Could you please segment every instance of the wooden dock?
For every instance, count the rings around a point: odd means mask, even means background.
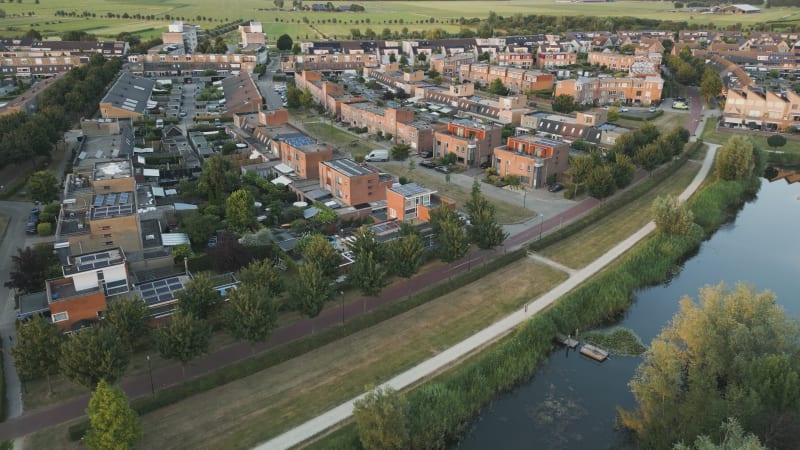
[[[607,359],[609,355],[608,352],[600,348],[590,344],[584,344],[580,351],[581,354],[599,362],[601,362]]]
[[[566,336],[558,333],[557,337],[557,341],[561,344],[571,349],[575,349],[579,344],[578,340],[574,339],[570,336]]]

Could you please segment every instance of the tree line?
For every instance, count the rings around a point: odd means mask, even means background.
[[[619,137],[611,148],[605,151],[595,148],[590,149],[589,154],[582,156],[574,156],[570,158],[570,168],[565,173],[570,176],[570,181],[567,185],[567,194],[572,197],[585,190],[590,196],[600,199],[608,197],[617,190],[628,186],[633,180],[637,165],[650,172],[660,165],[670,160],[681,153],[689,138],[689,132],[681,126],[677,126],[668,132],[663,134],[654,124],[648,122],[638,129],[627,133]]]

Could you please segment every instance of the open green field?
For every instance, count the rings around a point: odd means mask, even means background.
[[[800,140],[788,139],[785,146],[775,149],[771,149],[767,142],[767,136],[738,133],[716,128],[717,120],[713,120],[709,119],[706,123],[702,137],[704,141],[720,144],[724,144],[731,136],[743,136],[749,138],[754,145],[764,150],[774,150],[787,153],[796,154],[800,154]]]
[[[526,258],[505,267],[479,280],[391,319],[291,360],[143,416],[144,439],[136,448],[166,448],[179,449],[210,448],[249,448],[358,394],[368,382],[377,384],[443,350],[502,317],[566,279],[566,274]],[[75,444],[66,442],[66,427],[59,426],[30,435],[26,440],[27,448],[78,448]],[[508,284],[509,276],[519,277],[520,282]]]
[[[362,139],[357,136],[339,129],[327,123],[321,122],[304,122],[303,127],[308,133],[327,143],[334,145],[343,151],[352,153],[353,157],[364,156],[372,150],[381,147],[376,144],[371,144],[368,140]]]
[[[596,259],[605,252],[652,220],[652,215],[650,206],[655,198],[669,194],[677,195],[687,187],[701,167],[698,162],[688,161],[673,175],[636,200],[606,216],[570,238],[556,243],[543,250],[541,254],[571,268],[578,269],[582,268]]]
[[[404,176],[410,180],[431,188],[443,196],[455,201],[457,205],[465,205],[470,196],[470,190],[455,183],[447,183],[443,177],[429,169],[418,167],[409,170],[408,163],[393,162],[380,165],[382,169],[397,176]],[[492,204],[496,207],[496,218],[499,223],[504,224],[517,223],[535,217],[538,213],[501,200],[491,199]]]
[[[212,28],[220,23],[242,18],[262,21],[269,39],[273,42],[280,34],[287,33],[294,39],[313,39],[323,37],[318,31],[330,38],[346,38],[352,28],[360,28],[363,33],[368,27],[379,33],[386,27],[395,32],[404,29],[424,31],[439,28],[449,32],[457,31],[461,27],[455,24],[461,18],[485,18],[491,10],[502,16],[537,14],[563,16],[579,15],[602,17],[625,16],[715,25],[719,27],[740,23],[746,28],[749,24],[776,21],[784,23],[800,21],[800,8],[764,8],[762,13],[745,15],[715,15],[666,12],[672,7],[672,2],[624,1],[605,3],[568,3],[551,0],[513,0],[488,4],[480,1],[377,1],[355,2],[365,6],[366,12],[340,12],[276,11],[271,1],[259,0],[193,0],[189,2],[174,0],[83,0],[79,2],[64,0],[45,0],[35,5],[32,0],[22,0],[22,3],[3,3],[0,7],[7,15],[0,24],[0,32],[4,35],[20,35],[32,27],[47,35],[54,35],[67,30],[83,30],[105,37],[111,37],[123,31],[134,32],[144,30],[147,36],[158,35],[170,21],[164,17],[179,18],[205,28]],[[153,15],[156,20],[146,20],[107,18],[108,13]],[[92,11],[96,16],[88,19],[56,16],[58,10],[73,12]],[[335,6],[352,4],[352,1],[332,2]],[[199,20],[200,17],[214,20]]]

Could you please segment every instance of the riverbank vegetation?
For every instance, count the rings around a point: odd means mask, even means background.
[[[716,179],[707,184],[688,204],[695,218],[703,220],[703,224],[696,223],[687,234],[667,234],[659,232],[638,245],[621,260],[577,289],[564,296],[554,307],[533,318],[507,339],[457,368],[408,393],[408,434],[413,448],[441,448],[458,438],[466,429],[475,414],[498,394],[509,390],[530,378],[552,349],[552,343],[557,334],[579,329],[588,329],[613,322],[631,305],[634,289],[659,283],[672,276],[685,258],[689,257],[710,234],[732,216],[759,185],[757,174],[763,169],[758,153],[754,150],[752,170],[739,179],[731,180]],[[317,444],[313,448],[362,448],[354,426],[348,426],[325,441]],[[725,213],[712,215],[703,213],[699,208],[713,208]]]
[[[623,356],[637,356],[642,354],[648,349],[642,342],[638,335],[630,329],[618,327],[606,332],[600,331],[591,331],[582,336],[583,340],[589,343],[600,347],[608,351],[613,354]]]

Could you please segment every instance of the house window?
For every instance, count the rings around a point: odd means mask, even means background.
[[[107,246],[113,246],[114,242],[112,241],[106,241],[105,244]]]
[[[56,323],[65,321],[69,319],[68,312],[64,311],[66,312],[59,312],[52,315],[52,319],[53,323]]]
[[[103,237],[106,238],[111,238],[112,236],[112,234],[104,234]]]

